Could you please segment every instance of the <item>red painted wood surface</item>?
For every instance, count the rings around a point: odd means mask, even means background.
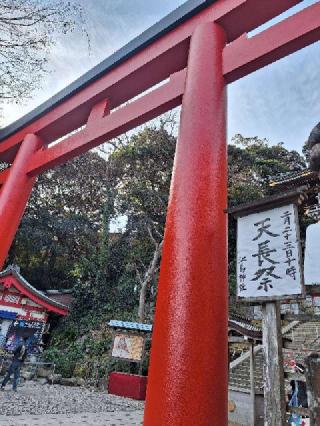
[[[110,110],[117,107],[145,90],[170,77],[170,75],[186,67],[187,62],[190,38],[196,27],[202,23],[214,21],[218,22],[225,28],[229,42],[261,25],[301,1],[302,0],[279,0],[270,2],[270,0],[220,0],[196,15],[120,65],[59,105],[40,118],[31,123],[4,141],[0,143],[0,159],[10,162],[16,153],[17,146],[23,139],[27,133],[35,133],[40,136],[45,143],[49,143],[86,123],[91,110],[96,104],[104,99],[109,99]]]
[[[244,36],[236,38],[243,33],[249,31],[299,1],[296,0],[285,0],[271,3],[264,0],[254,3],[243,0],[233,1],[219,2],[200,13],[135,56],[117,68],[52,110],[42,117],[11,136],[0,144],[0,159],[11,161],[17,146],[28,131],[35,131],[47,143],[85,124],[96,105],[108,98],[108,108],[113,109],[137,94],[168,77],[173,73],[186,66],[190,36],[196,25],[214,19],[223,25],[229,35],[229,40],[235,40],[224,49],[224,74],[227,82],[229,83],[304,47],[319,40],[320,16],[319,9],[320,3],[311,6],[278,24],[249,39]],[[45,147],[42,155],[39,154],[36,163],[42,158],[42,167],[29,166],[28,173],[35,174],[73,157],[77,152],[70,150],[63,153],[61,148],[56,152],[61,161],[52,162],[51,156],[45,164],[48,153]],[[119,125],[117,134],[134,127],[149,118],[145,115],[138,121],[133,120],[126,123],[126,128]],[[79,144],[84,144],[82,152],[90,148],[87,141],[95,138],[87,132],[85,141],[79,140]],[[176,105],[167,103],[167,108],[152,109],[152,117]],[[0,172],[0,186],[5,180],[9,171]],[[103,139],[109,138],[107,129]],[[153,68],[149,68],[152,62],[156,61]],[[239,14],[247,17],[240,20]],[[170,57],[165,55],[170,51]],[[250,13],[246,14],[250,7]]]
[[[227,327],[226,244],[227,224],[223,210],[226,206],[226,183],[225,106],[224,93],[225,85],[318,40],[320,24],[319,2],[248,40],[245,34],[299,2],[299,0],[219,0],[208,7],[56,106],[0,143],[0,160],[14,162],[10,169],[0,173],[0,269],[6,257],[37,174],[66,161],[182,103],[182,116],[168,212],[155,322],[145,420],[147,426],[227,425]],[[168,78],[166,83],[122,108],[117,107]],[[85,125],[84,129],[50,148],[50,143]],[[39,138],[45,143],[36,153]]]
[[[28,134],[21,145],[13,163],[7,178],[1,190],[0,199],[0,270],[2,268],[22,217],[34,183],[36,178],[27,175],[27,170],[28,164],[36,150],[41,146],[41,141],[37,136]]]
[[[126,397],[138,400],[144,400],[146,395],[147,379],[148,378],[144,376],[134,375],[124,373],[112,372],[109,377],[108,390],[110,394]]]
[[[123,133],[179,105],[181,101],[184,88],[185,76],[186,72],[183,70],[178,73],[172,75],[167,83],[133,102],[123,107],[104,117],[97,117],[96,120],[90,120],[84,129],[68,137],[64,140],[52,147],[46,148],[35,154],[32,160],[29,164],[28,171],[29,175],[35,175],[77,156],[108,140],[118,136]]]
[[[37,312],[43,312],[44,308],[43,307],[35,306],[30,305],[21,303],[21,300],[25,298],[26,296],[19,293],[14,293],[7,291],[3,291],[2,295],[2,299],[0,299],[0,305],[2,306],[23,308],[25,310],[29,310]],[[8,296],[18,296],[19,300],[16,301],[18,302],[12,302],[8,301]]]
[[[183,99],[180,127],[168,208],[152,342],[151,360],[144,421],[144,426],[171,425],[227,425],[227,374],[228,370],[227,341],[227,232],[225,208],[227,204],[226,124],[225,120],[226,102],[225,84],[222,72],[222,50],[225,44],[225,35],[223,29],[213,22],[198,27],[191,40],[186,87]]]
[[[2,308],[12,308],[23,309],[25,312],[25,314],[19,313],[17,315],[17,319],[20,319],[34,321],[46,323],[47,322],[48,316],[45,312],[46,312],[45,308],[39,309],[32,309],[31,305],[18,304],[7,302],[3,302],[1,299],[0,304],[0,310],[7,310]],[[41,318],[37,318],[33,316],[33,312],[37,313],[39,312],[43,312],[46,314]]]
[[[232,82],[301,49],[319,40],[320,38],[320,2],[311,6],[252,37],[248,38],[246,34],[231,43],[224,49],[223,56],[223,71],[227,82]]]
[[[64,309],[59,307],[52,304],[48,301],[43,299],[40,295],[35,294],[31,291],[12,275],[11,275],[0,278],[0,284],[3,284],[5,288],[9,288],[13,286],[22,295],[28,298],[34,302],[40,305],[42,308],[34,307],[26,305],[21,306],[23,309],[35,311],[43,311],[43,309],[47,310],[49,312],[53,312],[64,316],[68,314],[68,309]],[[16,305],[8,302],[7,305],[10,306],[16,306]],[[0,304],[5,304],[1,299]],[[9,292],[5,292],[5,294],[10,294]]]

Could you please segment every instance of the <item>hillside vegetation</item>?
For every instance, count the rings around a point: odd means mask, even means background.
[[[176,141],[175,133],[171,122],[167,120],[156,126],[145,127],[138,134],[114,141],[112,153],[90,152],[40,176],[29,203],[7,262],[18,264],[23,274],[31,284],[40,289],[73,288],[74,302],[69,317],[61,321],[53,333],[50,347],[45,356],[58,362],[58,369],[66,375],[100,375],[113,368],[114,362],[110,359],[109,352],[112,337],[105,323],[110,319],[130,320],[152,322],[157,292],[157,282],[166,214]],[[267,141],[258,137],[248,138],[236,134],[228,146],[229,162],[229,206],[260,198],[269,193],[268,181],[271,176],[290,171],[303,169],[305,165],[304,158],[294,151],[289,151],[281,144],[272,145]],[[229,259],[230,295],[235,294],[235,248],[236,244],[235,221],[230,217],[229,226]],[[121,232],[110,232],[110,221],[121,216],[127,217],[127,223]],[[120,368],[129,369],[129,365],[123,364]]]

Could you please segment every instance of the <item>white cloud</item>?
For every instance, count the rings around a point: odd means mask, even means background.
[[[300,149],[310,130],[320,119],[320,42],[238,81],[229,87],[229,137],[238,132],[248,136],[266,137],[273,143],[283,141],[287,147]],[[81,0],[87,19],[87,29],[91,42],[91,51],[89,56],[87,40],[84,34],[79,30],[58,39],[55,47],[53,48],[49,65],[51,71],[45,78],[34,98],[24,105],[5,105],[5,124],[12,122],[50,97],[97,64],[184,2],[183,0],[98,0]],[[294,12],[315,2],[315,0],[305,0],[292,10]]]

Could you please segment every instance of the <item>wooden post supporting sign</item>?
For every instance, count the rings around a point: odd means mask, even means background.
[[[306,378],[308,397],[308,402],[310,413],[310,426],[316,426],[320,424],[320,406],[319,402],[320,398],[320,355],[317,353],[313,353],[307,357],[305,361],[306,365]]]
[[[255,406],[255,385],[254,366],[254,342],[250,342],[250,393],[252,409],[252,425],[256,424],[255,423],[255,414],[256,413]]]
[[[286,425],[286,414],[284,392],[284,376],[283,367],[282,344],[280,313],[280,307],[279,302],[269,302],[262,305],[263,321],[262,320],[263,334],[264,364],[264,422],[265,426],[282,426]]]

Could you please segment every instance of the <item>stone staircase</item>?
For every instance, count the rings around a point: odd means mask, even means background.
[[[248,353],[230,365],[229,376],[229,389],[233,390],[248,391],[250,390],[250,357]],[[256,393],[263,393],[263,351],[261,345],[254,355],[254,365],[255,387]]]
[[[320,351],[320,319],[306,322],[295,322],[286,326],[283,330],[283,336],[291,340],[284,341],[283,355],[285,359],[293,359],[304,366],[304,360],[309,353],[313,351]],[[234,361],[230,364],[229,375],[229,389],[242,391],[246,392],[250,391],[250,360],[249,351]],[[263,393],[263,349],[261,345],[255,348],[255,363],[254,367],[255,379],[255,385],[256,393]]]
[[[301,322],[295,326],[292,330],[284,335],[292,341],[285,341],[283,351],[285,370],[288,374],[288,378],[294,378],[294,373],[292,373],[292,369],[288,368],[286,361],[291,359],[300,364],[303,365],[305,364],[305,358],[312,352],[320,352],[320,320],[312,320],[314,321]],[[300,380],[305,380],[303,375],[298,378]]]
[[[320,351],[320,320],[312,320],[314,321],[303,322],[299,323],[291,330],[287,332],[284,336],[292,340],[292,342],[286,343],[285,346],[286,348],[298,350],[316,351]]]

